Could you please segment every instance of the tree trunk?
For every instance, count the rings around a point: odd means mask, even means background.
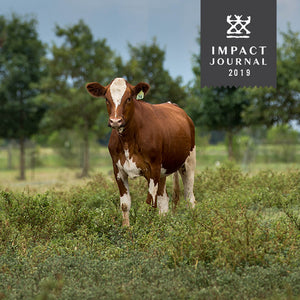
[[[26,169],[25,162],[25,138],[23,137],[21,137],[19,141],[20,149],[20,171],[19,180],[24,180],[26,179],[25,174],[25,167]]]
[[[89,175],[89,158],[90,160],[89,153],[89,140],[88,129],[86,125],[85,127],[83,141],[83,163],[81,177],[88,177]]]
[[[19,123],[20,133],[19,137],[20,155],[20,164],[19,168],[20,172],[19,176],[19,180],[25,180],[25,167],[26,169],[25,160],[25,145],[24,128],[25,118],[24,103],[23,99],[22,90],[18,90],[17,93],[18,98],[20,102],[20,119]]]
[[[13,149],[12,143],[13,142],[9,141],[7,147],[7,169],[10,170],[13,168],[12,163],[12,147]]]
[[[228,144],[228,158],[231,162],[234,158],[233,147],[233,135],[232,131],[228,131],[230,132],[227,132]]]

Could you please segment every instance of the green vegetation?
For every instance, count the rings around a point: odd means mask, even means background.
[[[13,16],[9,17],[0,16],[0,109],[1,123],[0,138],[0,299],[262,299],[300,299],[300,158],[299,133],[290,126],[291,122],[299,122],[300,62],[300,44],[299,33],[290,30],[283,34],[284,44],[278,47],[277,75],[277,89],[201,89],[200,52],[193,55],[194,79],[185,87],[181,77],[172,78],[164,67],[165,53],[154,37],[150,44],[128,45],[129,55],[128,61],[124,61],[107,44],[106,39],[95,39],[87,25],[82,21],[64,28],[56,26],[55,32],[60,41],[59,46],[53,43],[50,47],[41,43],[36,31],[37,23],[34,18]],[[145,203],[147,188],[143,179],[130,182],[133,204],[130,217],[132,226],[126,229],[121,227],[121,213],[119,207],[119,194],[111,174],[111,160],[105,147],[99,147],[99,141],[104,144],[108,142],[107,115],[104,102],[90,98],[84,88],[87,81],[98,81],[107,85],[112,78],[123,76],[133,84],[143,80],[151,84],[148,102],[156,103],[171,100],[184,108],[201,128],[197,128],[197,174],[195,182],[195,195],[198,202],[194,210],[187,209],[183,200],[175,213],[171,212],[163,217]],[[16,182],[19,167],[19,179],[25,180],[25,167],[30,171],[26,182]],[[98,173],[104,173],[88,180],[77,178]],[[209,139],[214,134],[214,142],[218,145],[209,145]],[[227,131],[227,142],[221,135]],[[167,183],[170,193],[171,177]]]
[[[189,210],[182,199],[176,213],[169,212],[164,218],[145,203],[146,185],[144,179],[131,181],[133,205],[130,216],[132,226],[127,229],[122,228],[118,191],[111,178],[98,175],[84,186],[56,191],[52,190],[42,193],[16,192],[2,189],[0,196],[0,298],[11,299],[162,299],[231,299],[242,298],[295,299],[300,296],[300,172],[296,170],[284,173],[263,171],[251,176],[243,173],[231,164],[223,164],[215,170],[205,169],[196,176],[195,195],[198,202],[195,210]]]
[[[17,180],[18,174],[18,149],[14,146],[0,148],[0,184],[4,187],[18,188],[19,191],[28,186],[32,189],[37,191],[46,189],[52,187],[59,187],[69,184],[77,184],[82,185],[85,181],[78,180],[81,174],[80,158],[82,150],[78,145],[68,145],[68,147],[63,147],[47,148],[32,145],[32,147],[28,147],[26,159],[28,171],[28,177],[26,181],[21,182]],[[262,170],[282,171],[286,171],[300,167],[300,145],[296,143],[287,143],[283,144],[275,142],[256,145],[248,136],[241,136],[236,139],[234,145],[236,160],[242,171],[254,174]],[[216,169],[221,163],[226,163],[228,159],[226,144],[210,145],[206,138],[200,138],[197,142],[197,173],[208,168]],[[100,173],[107,175],[112,175],[112,170],[111,159],[107,147],[92,144],[90,147],[90,162],[92,167],[90,171],[91,176]],[[11,156],[9,164],[8,162],[8,156]],[[272,137],[275,135],[271,129]]]
[[[37,34],[37,20],[32,16],[20,16],[13,14],[9,16],[0,16],[0,114],[1,120],[0,137],[8,148],[13,143],[18,143],[20,148],[18,161],[19,179],[26,180],[25,167],[46,162],[36,160],[32,151],[26,154],[26,144],[31,143],[38,147],[56,148],[60,155],[60,163],[67,167],[80,168],[79,176],[86,177],[92,174],[94,145],[99,142],[107,144],[109,136],[107,125],[107,115],[104,99],[93,99],[85,90],[86,82],[98,81],[105,85],[116,77],[125,77],[132,85],[145,80],[152,88],[144,101],[152,103],[171,101],[181,106],[192,118],[199,131],[199,135],[215,134],[213,142],[224,142],[224,134],[226,134],[227,157],[231,160],[247,163],[257,158],[255,145],[264,143],[263,139],[270,139],[268,144],[277,145],[278,141],[287,146],[275,153],[272,162],[296,163],[298,159],[294,151],[299,143],[299,132],[292,133],[291,124],[299,124],[300,62],[300,43],[299,32],[294,32],[289,27],[286,33],[282,33],[283,41],[282,45],[278,45],[277,66],[277,88],[201,88],[201,76],[200,51],[192,55],[192,68],[194,76],[189,83],[184,84],[180,76],[173,78],[164,66],[166,51],[158,43],[155,37],[139,45],[128,44],[128,59],[126,60],[109,46],[105,37],[95,39],[89,26],[82,20],[65,27],[55,26],[55,33],[59,44],[53,42],[49,45],[43,44]],[[268,136],[264,133],[274,126],[274,131]],[[6,164],[10,170],[12,161],[8,157]],[[200,45],[200,33],[195,38]],[[258,140],[255,132],[263,138]],[[285,142],[288,135],[289,141]]]
[[[39,124],[46,110],[45,104],[37,102],[35,98],[39,93],[38,83],[43,75],[41,61],[46,52],[42,43],[38,38],[36,27],[37,22],[33,19],[21,19],[13,14],[11,19],[7,20],[2,16],[0,16],[0,40],[4,41],[0,48],[0,117],[1,121],[0,132],[0,137],[8,139],[14,139],[18,141],[20,150],[20,170],[19,179],[25,180],[25,145],[26,139],[28,139],[38,132],[39,128]]]

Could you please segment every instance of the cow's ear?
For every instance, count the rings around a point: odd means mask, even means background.
[[[104,96],[106,92],[107,88],[96,82],[94,82],[86,84],[86,88],[87,90],[92,96],[97,97],[104,97]]]
[[[134,88],[134,94],[135,98],[139,100],[144,98],[144,95],[146,95],[150,88],[150,85],[146,83],[142,82],[138,83]]]

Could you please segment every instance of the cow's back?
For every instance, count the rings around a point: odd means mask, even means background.
[[[176,105],[171,103],[167,103],[152,105],[138,100],[135,107],[135,116],[139,125],[136,129],[139,133],[139,139],[142,147],[149,148],[150,146],[152,152],[156,152],[156,155],[161,155],[162,163],[162,167],[167,170],[167,173],[171,173],[177,170],[185,161],[194,147],[195,143],[195,131],[193,122],[185,112],[185,111]]]

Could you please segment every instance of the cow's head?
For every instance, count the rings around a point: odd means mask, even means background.
[[[86,86],[87,91],[94,97],[104,97],[106,100],[107,110],[109,114],[109,119],[108,126],[118,130],[118,131],[122,131],[122,129],[127,123],[130,119],[134,111],[134,100],[141,91],[145,94],[147,93],[150,87],[148,83],[141,82],[134,86],[128,83],[125,79],[121,78],[115,78],[108,86],[103,86],[96,82],[88,83]]]

